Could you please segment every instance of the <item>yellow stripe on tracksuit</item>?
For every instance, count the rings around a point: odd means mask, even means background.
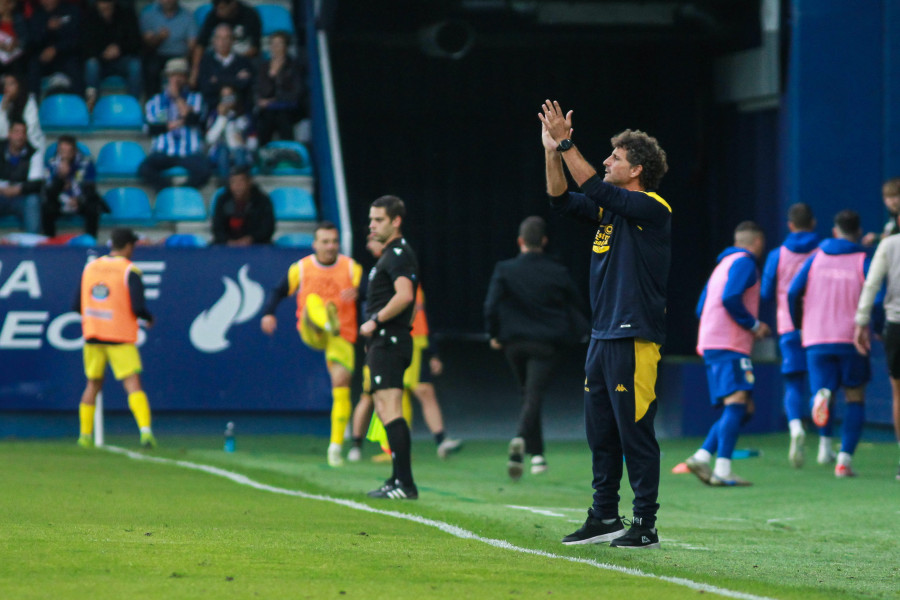
[[[634,384],[635,416],[635,422],[639,421],[646,413],[650,405],[656,399],[655,388],[658,370],[657,366],[660,359],[660,345],[646,340],[634,338],[635,363]]]

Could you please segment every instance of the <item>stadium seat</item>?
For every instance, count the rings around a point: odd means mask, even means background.
[[[94,108],[92,116],[92,124],[94,128],[103,129],[141,129],[144,121],[143,109],[138,101],[132,96],[125,94],[114,94],[101,97]]]
[[[93,236],[88,234],[80,234],[68,240],[66,243],[67,246],[84,247],[94,247],[98,245],[97,239]]]
[[[165,240],[164,245],[167,247],[188,247],[195,248],[204,247],[208,245],[205,239],[196,234],[184,233],[186,234],[175,234],[168,236]]]
[[[271,4],[258,4],[256,8],[259,14],[262,26],[262,36],[268,36],[280,30],[284,30],[293,35],[294,31],[293,23],[290,12],[282,6]]]
[[[314,238],[314,234],[294,232],[296,233],[288,233],[280,235],[275,242],[276,245],[281,247],[300,248],[311,248]]]
[[[50,161],[56,154],[57,142],[52,142],[46,149],[44,153],[44,160],[45,166],[49,166]],[[77,148],[82,154],[89,157],[91,156],[91,152],[88,146],[81,142],[77,142]]]
[[[86,103],[80,96],[73,94],[55,94],[41,100],[39,110],[39,117],[42,128],[49,130],[57,129],[87,129],[90,125],[90,119]]]
[[[152,212],[148,196],[142,189],[133,187],[119,187],[108,190],[104,195],[104,199],[111,209],[111,213],[102,217],[102,221],[113,223],[135,223],[148,224],[153,222]]]
[[[125,90],[127,87],[127,83],[123,77],[116,75],[111,75],[102,79],[100,84],[101,90]]]
[[[219,198],[225,191],[225,187],[219,187],[214,192],[210,201],[209,212],[210,215],[214,215],[216,204]]]
[[[177,166],[164,170],[161,175],[168,178],[183,177],[188,177],[188,171],[184,167]]]
[[[100,149],[96,163],[98,177],[104,178],[119,177],[137,177],[137,168],[146,157],[146,153],[141,145],[132,141],[113,141],[107,143]]]
[[[317,217],[317,211],[312,195],[307,190],[294,187],[283,187],[272,190],[270,196],[274,206],[275,215],[277,220],[315,220]]]
[[[201,29],[206,17],[212,8],[212,3],[210,2],[197,6],[194,10],[194,17],[198,32]]]
[[[162,190],[156,195],[154,214],[156,221],[203,221],[207,219],[206,206],[202,195],[196,188],[188,187],[169,187]]]
[[[263,173],[275,175],[312,175],[312,166],[308,149],[303,143],[295,141],[278,141],[270,141],[260,150],[261,169]]]

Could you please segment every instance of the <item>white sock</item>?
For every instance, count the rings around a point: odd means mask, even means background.
[[[693,457],[698,461],[704,463],[708,463],[712,460],[712,455],[705,449],[701,448],[694,453]]]
[[[831,453],[832,451],[832,438],[823,436],[819,440],[819,445],[820,451]]]
[[[714,475],[720,478],[728,478],[731,474],[731,459],[717,458],[715,462]]]
[[[791,437],[798,437],[804,435],[804,430],[801,419],[793,419],[788,422]]]
[[[852,455],[843,451],[838,453],[837,458],[837,465],[847,466],[847,467],[851,466],[852,459]]]
[[[140,433],[152,433],[152,429],[149,427],[143,427],[139,428]]]

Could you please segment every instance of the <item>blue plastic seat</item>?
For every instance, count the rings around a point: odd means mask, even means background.
[[[261,157],[271,156],[273,160],[277,158],[279,150],[291,151],[291,154],[295,153],[300,159],[300,163],[284,161],[280,161],[273,164],[263,164],[262,167],[263,172],[274,175],[312,175],[312,165],[308,149],[303,143],[295,141],[287,141],[278,140],[272,141],[265,145],[260,153]]]
[[[169,187],[160,191],[156,197],[154,211],[154,215],[157,221],[203,221],[207,219],[207,213],[205,203],[202,195],[197,189],[190,187]]]
[[[200,235],[187,233],[185,234],[175,234],[168,236],[165,240],[164,245],[167,247],[186,247],[195,248],[207,246],[207,242]]]
[[[293,187],[283,187],[272,190],[270,196],[273,203],[275,214],[277,220],[316,220],[317,216],[317,212],[314,200],[310,192],[304,189]]]
[[[212,2],[203,4],[194,9],[194,17],[195,21],[198,31],[201,29],[206,17],[212,8]]]
[[[281,235],[275,240],[275,244],[280,247],[301,248],[311,248],[314,240],[314,234],[294,232],[296,233],[286,233]]]
[[[98,245],[97,239],[93,236],[85,233],[86,234],[81,234],[70,239],[66,243],[67,246],[84,247],[94,247]]]
[[[187,177],[189,174],[187,170],[184,167],[176,166],[162,171],[162,176],[167,178],[182,177]]]
[[[44,162],[46,166],[49,166],[49,162],[56,154],[57,146],[57,142],[52,142],[46,149],[44,153]],[[77,142],[77,148],[82,154],[89,157],[91,156],[91,152],[88,146],[81,142]]]
[[[146,158],[146,154],[142,146],[136,142],[130,141],[111,141],[101,147],[96,163],[97,174],[100,178],[123,177],[137,177],[137,170],[139,166]]]
[[[152,212],[148,196],[142,189],[134,187],[119,187],[108,190],[104,195],[104,199],[111,209],[111,213],[102,217],[104,221],[112,223],[134,223],[149,224],[153,222]]]
[[[126,90],[127,84],[124,78],[118,75],[109,75],[101,80],[100,87],[104,90]]]
[[[127,94],[114,94],[100,97],[94,108],[92,118],[93,128],[104,129],[141,129],[144,121],[143,109],[137,99]]]
[[[225,187],[219,187],[214,192],[210,201],[209,212],[210,215],[213,215],[215,212],[216,205],[219,198],[223,195],[225,191]]]
[[[55,94],[41,100],[39,110],[39,118],[43,129],[84,129],[90,127],[90,119],[86,103],[80,96],[73,94]]]
[[[259,14],[262,26],[262,36],[268,36],[277,31],[283,30],[293,35],[294,31],[294,27],[290,12],[282,6],[271,4],[260,4],[255,7]]]

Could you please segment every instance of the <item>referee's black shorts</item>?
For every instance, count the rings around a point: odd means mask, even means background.
[[[384,389],[403,388],[404,373],[411,363],[413,348],[412,339],[408,331],[391,332],[385,329],[378,329],[368,345],[368,351],[366,357],[366,363],[370,372],[370,383],[372,392]]]

